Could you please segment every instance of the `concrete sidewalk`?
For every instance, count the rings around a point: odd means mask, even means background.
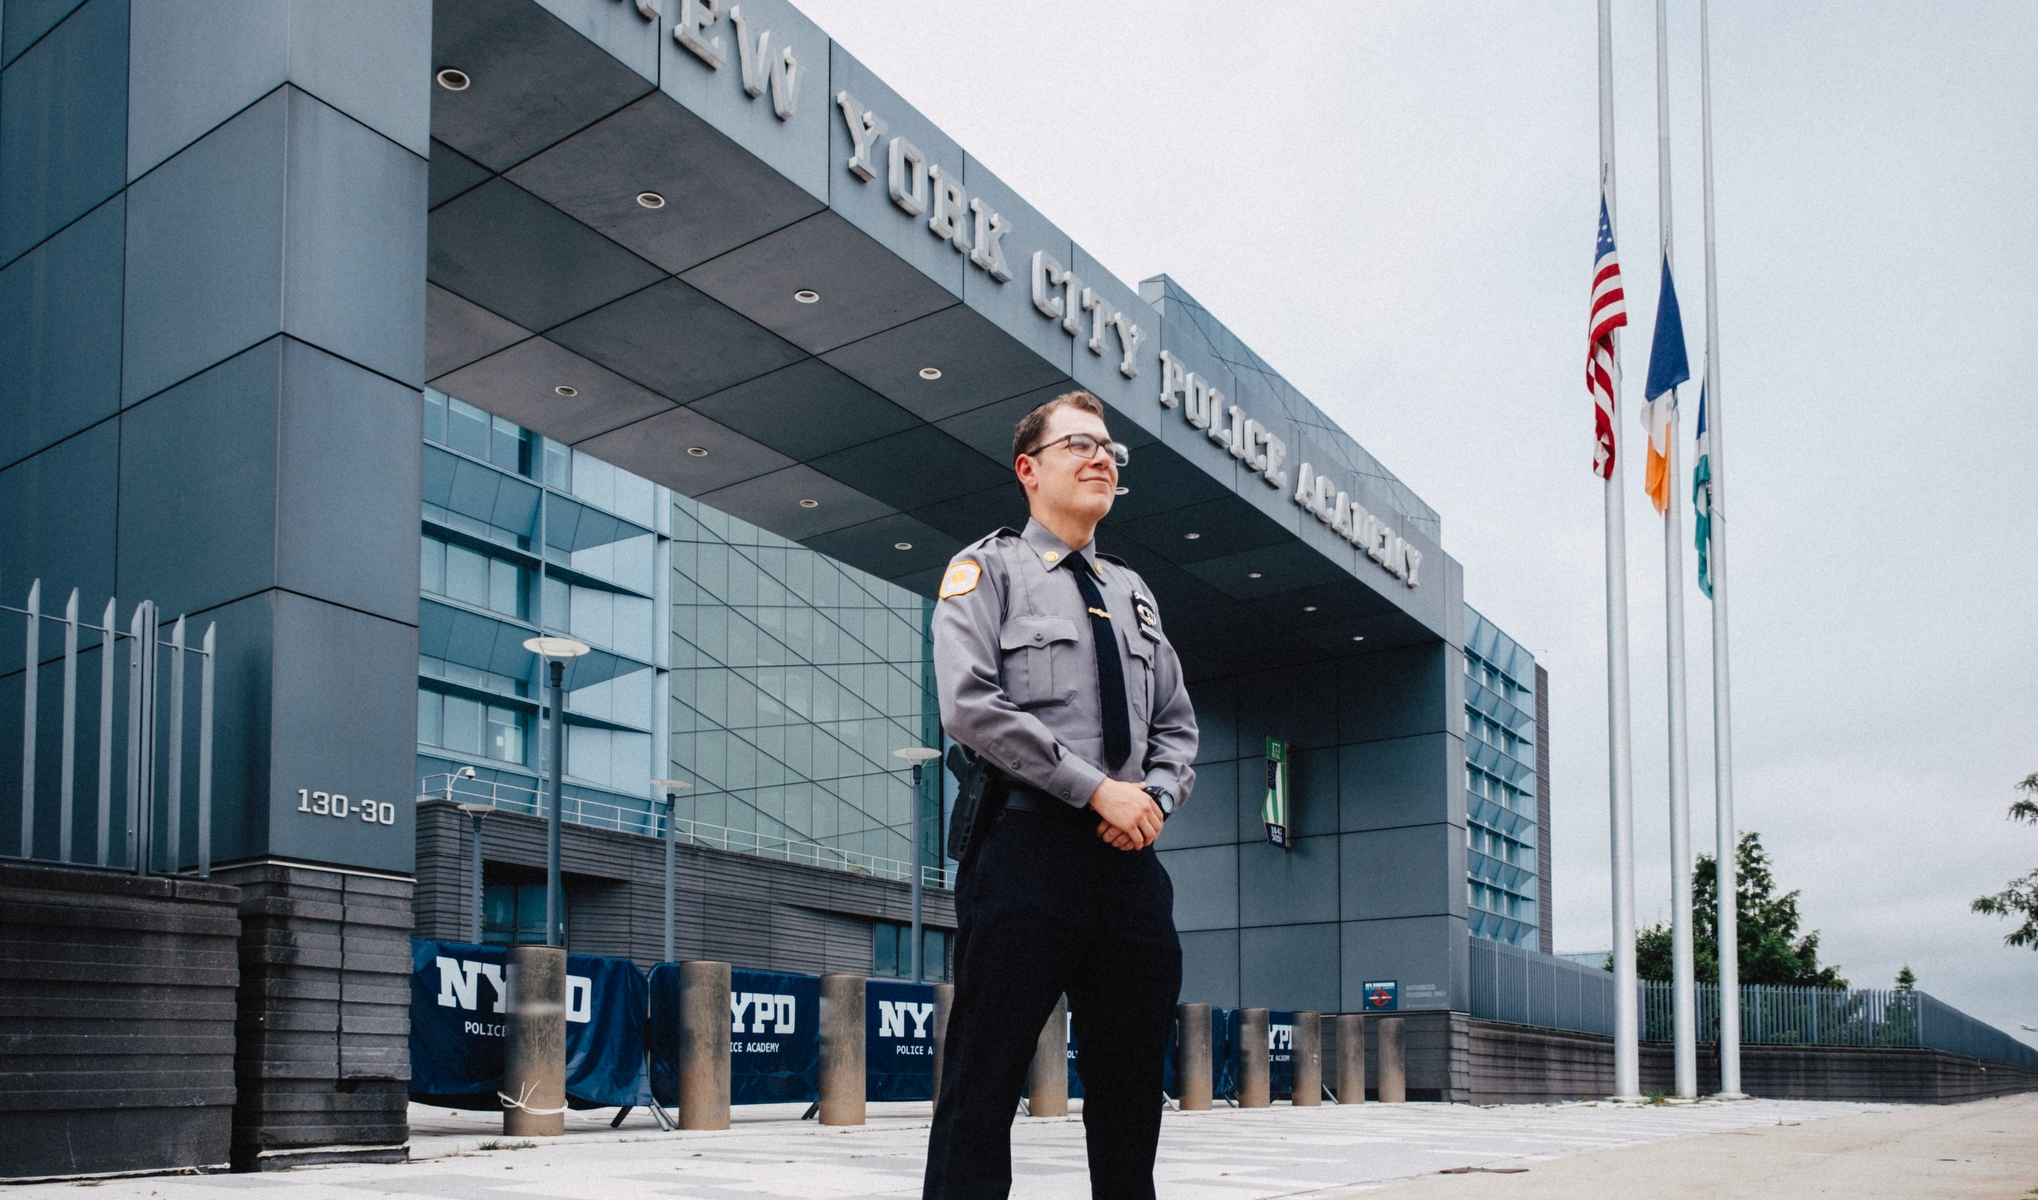
[[[2030,1136],[2038,1097],[1946,1108],[1774,1101],[1646,1106],[1589,1103],[1491,1108],[1414,1104],[1167,1114],[1157,1171],[1159,1193],[1170,1200],[1265,1200],[1354,1196],[1450,1198],[1623,1195],[1774,1197],[1848,1193],[1857,1200],[1885,1197],[2021,1196],[2038,1181],[2038,1140]],[[257,1195],[285,1200],[360,1200],[364,1196],[414,1196],[445,1200],[617,1200],[638,1196],[748,1200],[918,1197],[929,1113],[927,1104],[871,1105],[869,1125],[827,1129],[797,1120],[802,1105],[738,1109],[730,1131],[663,1134],[640,1112],[612,1131],[613,1110],[570,1114],[568,1137],[539,1144],[502,1139],[499,1117],[413,1106],[412,1163],[391,1166],[337,1165],[261,1175],[159,1176],[90,1182],[104,1200],[220,1200]],[[1021,1119],[1014,1130],[1015,1200],[1083,1200],[1089,1196],[1081,1120]],[[62,1183],[15,1188],[22,1200],[54,1200]],[[1459,1168],[1526,1169],[1517,1174],[1439,1174]]]
[[[1528,1168],[1516,1174],[1435,1175],[1390,1185],[1327,1193],[1322,1198],[1363,1195],[1369,1200],[1535,1200],[1634,1194],[1639,1184],[1653,1200],[1790,1200],[1828,1196],[1862,1200],[1964,1200],[1968,1198],[2024,1198],[2038,1194],[2038,1094],[1950,1106],[1900,1106],[1818,1120],[1793,1120],[1591,1153],[1522,1160],[1507,1165]]]

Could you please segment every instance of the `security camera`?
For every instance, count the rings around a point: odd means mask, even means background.
[[[467,779],[475,778],[476,772],[472,766],[462,766],[456,774],[456,778]]]

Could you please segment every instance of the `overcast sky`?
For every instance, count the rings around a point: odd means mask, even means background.
[[[1883,986],[1908,962],[1927,990],[2006,1029],[2038,1021],[2038,954],[2001,945],[2002,925],[1968,913],[1969,899],[2038,864],[2038,832],[2003,819],[2017,780],[2036,770],[2038,539],[2029,456],[2038,437],[2028,373],[2038,322],[2038,7],[2020,3],[1760,5],[1723,0],[1712,8],[1723,419],[1730,490],[1738,825],[1759,831],[1831,960],[1857,985]],[[1465,565],[1467,599],[1535,652],[1552,676],[1556,947],[1599,950],[1609,944],[1602,489],[1588,470],[1591,421],[1582,373],[1597,159],[1595,7],[1591,0],[1514,4],[1099,0],[1077,5],[801,0],[801,8],[1126,281],[1169,272],[1442,512],[1446,548]],[[1653,5],[1615,0],[1618,228],[1634,330],[1624,342],[1628,549],[1640,919],[1665,919],[1669,907],[1663,534],[1641,490],[1635,417],[1655,308],[1658,223]],[[1695,368],[1705,339],[1696,3],[1677,0],[1671,30],[1674,247]],[[1710,613],[1685,556],[1694,844],[1713,842]]]

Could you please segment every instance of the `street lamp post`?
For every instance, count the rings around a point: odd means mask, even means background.
[[[470,943],[480,945],[483,940],[484,873],[483,866],[482,821],[495,810],[488,804],[464,802],[457,806],[471,818],[471,904],[469,928]],[[465,768],[467,777],[471,777],[471,768]]]
[[[666,778],[660,778],[650,781],[664,792],[666,806],[665,831],[663,934],[663,956],[661,961],[674,962],[675,948],[674,924],[675,920],[676,864],[676,807],[678,792],[691,787],[690,782]]]
[[[513,1136],[558,1136],[564,1133],[565,1092],[565,1013],[567,989],[560,868],[564,759],[564,660],[588,653],[591,647],[569,638],[537,637],[525,641],[525,648],[541,656],[549,670],[552,715],[545,945],[511,945],[506,980],[511,1008],[506,1022],[503,1069],[504,1133]]]
[[[923,873],[921,865],[921,818],[922,800],[920,789],[924,764],[939,757],[939,751],[931,748],[916,746],[894,750],[893,755],[911,764],[913,787],[911,826],[910,886],[911,892],[911,958],[913,983],[923,982]]]
[[[560,854],[563,814],[564,732],[563,674],[566,660],[588,654],[591,647],[574,639],[542,636],[525,640],[524,647],[540,656],[548,667],[551,692],[550,760],[549,783],[550,796],[547,837],[546,945],[564,947]]]

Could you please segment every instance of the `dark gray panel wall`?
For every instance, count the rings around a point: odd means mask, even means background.
[[[300,815],[297,788],[396,802],[409,798],[416,636],[417,390],[423,380],[426,162],[430,104],[430,13],[423,5],[340,5],[284,0],[228,14],[201,0],[45,2],[9,4],[0,31],[0,510],[0,588],[13,603],[36,576],[54,608],[74,585],[91,617],[116,593],[124,608],[143,598],[221,627],[215,856],[225,861],[273,855],[407,873],[414,845],[405,802],[396,828]]]
[[[1363,981],[1396,979],[1403,1010],[1466,1008],[1466,920],[1461,651],[1448,643],[1435,643],[1190,684],[1203,735],[1195,793],[1164,834],[1161,854],[1174,882],[1185,956],[1184,1001],[1358,1012]],[[1290,850],[1267,843],[1259,812],[1265,789],[1265,742],[1271,736],[1290,743]]]

